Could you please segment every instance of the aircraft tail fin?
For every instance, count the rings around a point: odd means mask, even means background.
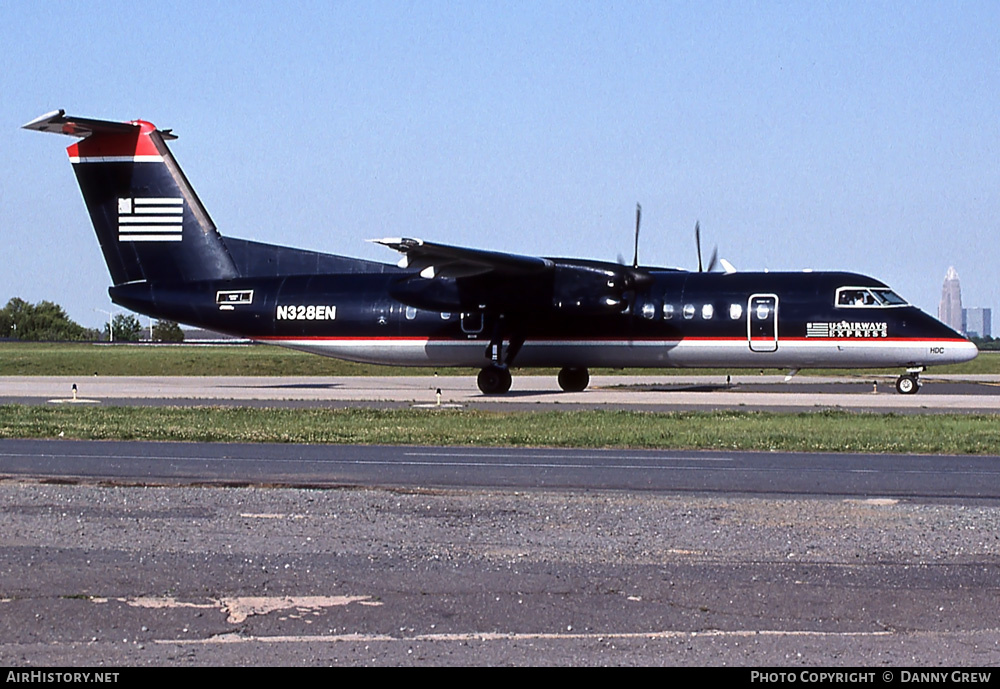
[[[24,125],[24,129],[61,134],[82,138],[67,149],[114,285],[140,281],[188,281],[239,277],[239,271],[217,229],[164,142],[177,138],[168,130],[160,131],[151,123],[140,120],[126,123],[71,117],[59,109]]]

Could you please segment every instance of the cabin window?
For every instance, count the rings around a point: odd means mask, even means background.
[[[408,320],[413,320],[416,318],[417,310],[416,308],[408,305],[405,309],[405,318]]]
[[[665,303],[662,308],[663,314],[663,319],[668,320],[672,319],[674,316],[674,305]]]
[[[654,304],[650,303],[646,303],[642,305],[641,313],[644,319],[653,319],[655,316],[656,309]]]
[[[739,320],[742,315],[742,305],[735,303],[730,305],[729,310],[729,315],[732,320]]]
[[[703,319],[708,320],[712,319],[714,314],[714,309],[713,305],[709,304],[705,304],[702,308],[701,313]]]
[[[882,287],[841,287],[836,290],[835,303],[837,307],[846,308],[882,308],[909,305],[904,299],[888,288]]]
[[[695,314],[695,306],[692,304],[686,304],[683,308],[683,317],[686,319],[692,319]]]

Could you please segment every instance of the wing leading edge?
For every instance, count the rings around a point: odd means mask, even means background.
[[[385,246],[404,255],[398,264],[401,268],[418,270],[423,278],[457,278],[475,276],[492,272],[511,275],[539,274],[552,270],[555,264],[550,259],[439,244],[412,238],[383,238],[368,241]]]

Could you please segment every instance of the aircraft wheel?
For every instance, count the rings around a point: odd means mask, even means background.
[[[502,394],[508,392],[511,386],[512,378],[508,369],[497,366],[487,366],[480,370],[477,379],[477,383],[480,390],[485,394]]]
[[[565,367],[558,373],[558,384],[563,391],[570,392],[576,392],[583,391],[588,386],[590,377],[588,369],[584,368]]]
[[[918,379],[914,376],[910,375],[901,375],[896,382],[896,388],[898,393],[903,394],[916,394],[919,389]]]

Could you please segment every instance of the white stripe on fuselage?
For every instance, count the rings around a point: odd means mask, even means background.
[[[115,163],[128,162],[143,163],[147,162],[162,163],[164,159],[159,155],[128,155],[126,156],[87,156],[83,157],[75,156],[70,156],[70,162],[74,164],[79,163]]]
[[[779,340],[777,351],[759,352],[750,350],[747,341],[742,339],[714,340],[560,340],[527,340],[516,358],[516,366],[659,367],[787,367],[866,368],[957,363],[973,359],[978,351],[973,343],[951,340],[850,340],[839,338],[826,340]],[[480,366],[488,362],[485,355],[488,342],[484,340],[446,340],[374,338],[266,338],[266,342],[336,358],[361,362],[417,366]]]

